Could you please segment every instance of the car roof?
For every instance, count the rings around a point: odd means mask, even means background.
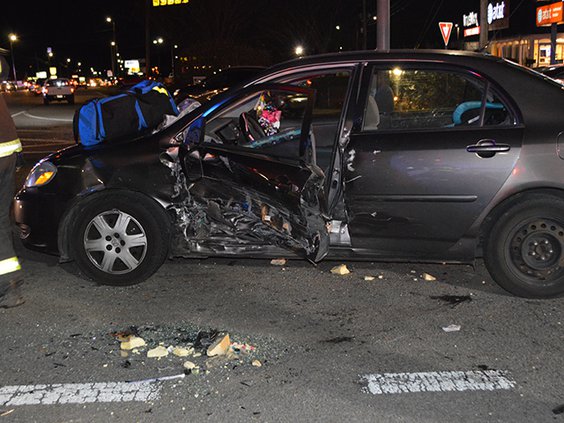
[[[269,68],[270,71],[280,68],[294,67],[321,64],[338,63],[387,60],[414,60],[433,61],[454,63],[459,62],[464,63],[478,60],[482,60],[492,62],[504,62],[504,59],[486,53],[474,52],[459,50],[430,50],[399,49],[382,51],[372,50],[332,53],[308,56],[306,56],[280,63]]]

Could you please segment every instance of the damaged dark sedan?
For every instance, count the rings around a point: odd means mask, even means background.
[[[25,246],[60,255],[62,261],[74,260],[84,275],[101,283],[122,285],[141,282],[155,272],[167,257],[203,257],[214,256],[269,257],[292,253],[314,262],[325,258],[470,263],[481,256],[495,281],[516,296],[549,297],[564,294],[564,153],[559,142],[564,142],[564,90],[558,83],[498,58],[463,52],[395,51],[348,53],[304,58],[269,68],[244,87],[227,91],[160,130],[87,147],[78,144],[50,155],[37,164],[14,201],[14,214]]]

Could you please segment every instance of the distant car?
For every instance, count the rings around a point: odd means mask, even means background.
[[[292,254],[316,262],[328,256],[334,259],[472,263],[481,256],[494,280],[509,292],[526,297],[551,297],[564,294],[564,91],[559,83],[511,62],[490,56],[460,51],[393,51],[363,52],[306,57],[272,67],[245,84],[217,96],[159,130],[86,147],[78,144],[52,154],[36,164],[13,202],[13,212],[26,246],[61,255],[61,261],[75,260],[83,275],[102,283],[121,285],[137,283],[151,276],[168,257],[278,257]]]
[[[0,84],[0,90],[1,92],[5,92],[16,91],[17,87],[16,83],[13,81],[1,81]]]
[[[74,104],[75,99],[74,94],[75,89],[73,85],[69,79],[63,78],[59,78],[55,79],[50,79],[46,80],[42,90],[44,104],[49,105],[53,101],[66,101],[70,104]]]
[[[181,88],[175,90],[173,96],[177,104],[189,97],[193,98],[201,103],[210,99],[216,95],[230,88],[250,80],[261,72],[265,70],[265,67],[253,66],[235,67],[228,68],[220,72],[216,75],[210,77],[198,84],[191,85]]]
[[[34,94],[38,96],[42,94],[43,87],[45,83],[46,79],[47,78],[39,78],[29,85],[28,89]]]
[[[128,76],[119,77],[116,84],[117,88],[122,90],[126,90],[141,82],[147,78],[141,75],[126,75]]]
[[[555,66],[550,66],[534,69],[541,73],[554,79],[562,83],[564,83],[564,65],[553,65]]]

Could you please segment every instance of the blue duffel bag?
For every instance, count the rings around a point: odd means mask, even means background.
[[[166,88],[160,83],[154,81],[146,80],[137,84],[124,93],[109,97],[93,99],[87,102],[76,111],[73,121],[73,125],[75,141],[87,146],[95,145],[104,141],[137,134],[149,129],[153,129],[163,121],[165,115],[178,115],[178,109],[172,97]]]

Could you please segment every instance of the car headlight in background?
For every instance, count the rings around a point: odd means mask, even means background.
[[[57,167],[48,161],[44,161],[36,164],[27,177],[24,185],[29,188],[32,187],[36,187],[45,185],[51,181],[55,176],[57,172]]]

